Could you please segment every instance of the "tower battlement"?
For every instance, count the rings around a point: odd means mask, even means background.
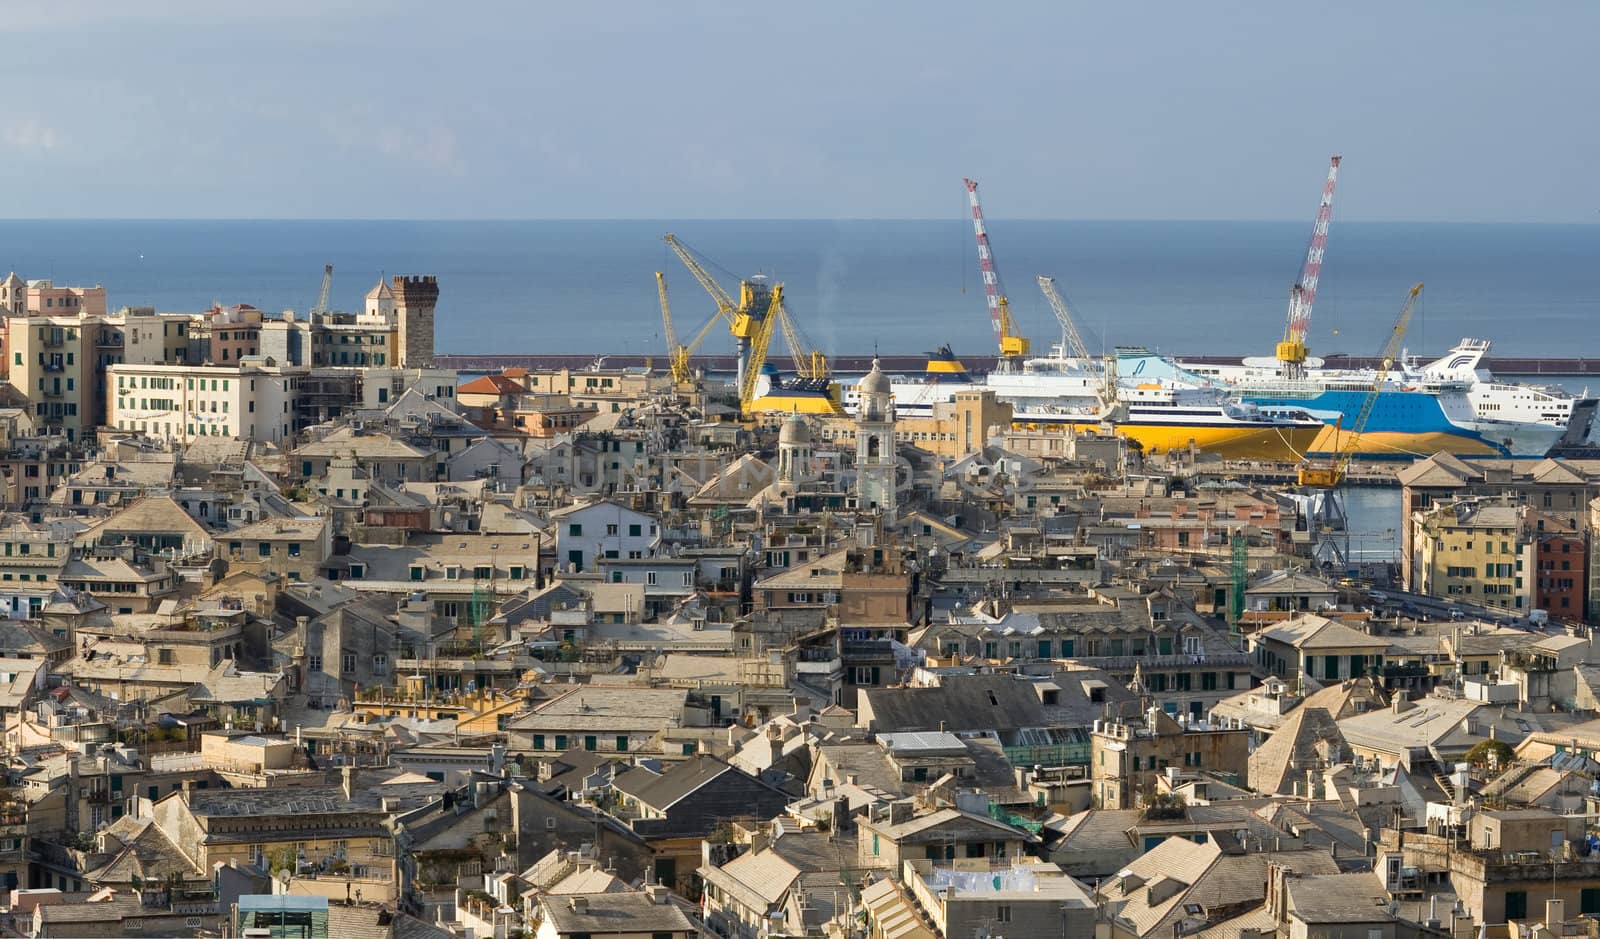
[[[434,318],[439,292],[436,275],[394,275],[391,284],[395,312],[398,323],[399,366],[411,368],[432,367],[434,359]]]

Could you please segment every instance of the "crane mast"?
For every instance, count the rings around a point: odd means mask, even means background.
[[[787,318],[783,306],[783,284],[772,286],[769,305],[763,317],[759,320],[755,334],[751,337],[749,359],[738,383],[741,412],[746,415],[753,413],[753,405],[756,399],[756,390],[760,373],[765,363],[775,325]]]
[[[1038,275],[1038,284],[1062,328],[1062,354],[1084,361],[1090,360],[1091,356],[1084,344],[1068,305],[1057,289],[1054,276]]]
[[[964,182],[967,189],[978,250],[979,263],[992,324],[1003,364],[1013,363],[1030,352],[1029,340],[1017,334],[1014,321],[1010,313],[1009,302],[996,269],[978,194],[978,184],[968,177]]]
[[[1342,158],[1335,154],[1331,160],[1308,249],[1300,275],[1291,289],[1287,318],[1283,339],[1277,346],[1276,356],[1281,363],[1286,378],[1301,378],[1304,373],[1304,364],[1308,355],[1307,338],[1329,227],[1338,169]]]

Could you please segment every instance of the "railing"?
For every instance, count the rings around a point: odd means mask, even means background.
[[[1066,765],[1087,766],[1090,762],[1090,745],[1088,741],[1062,744],[1002,747],[1007,760],[1015,766],[1030,767],[1035,765],[1048,766],[1061,766]]]
[[[1042,823],[1016,814],[997,804],[991,803],[989,807],[989,813],[990,817],[1005,824],[1025,830],[1036,835],[1042,831]]]

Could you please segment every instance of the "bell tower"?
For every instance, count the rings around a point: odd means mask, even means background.
[[[895,412],[889,378],[882,372],[879,360],[875,358],[870,371],[860,382],[856,426],[856,493],[859,509],[878,511],[885,526],[892,525],[896,519],[896,495]]]

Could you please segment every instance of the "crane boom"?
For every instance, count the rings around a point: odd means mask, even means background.
[[[657,280],[659,304],[661,309],[664,334],[669,357],[669,367],[674,383],[681,383],[689,379],[688,359],[690,350],[679,344],[675,330],[670,307],[667,282],[663,271],[655,274]]]
[[[1062,328],[1062,350],[1064,354],[1086,361],[1091,357],[1076,326],[1075,321],[1066,302],[1057,289],[1054,276],[1039,275],[1038,283]]]
[[[826,356],[821,352],[811,347],[784,304],[775,308],[780,315],[779,323],[797,374],[801,379],[828,379],[829,372]]]
[[[1307,253],[1298,278],[1292,287],[1283,339],[1276,349],[1277,358],[1283,363],[1285,376],[1297,378],[1302,375],[1308,352],[1307,340],[1312,312],[1327,239],[1338,170],[1341,160],[1340,155],[1333,155],[1331,160]]]
[[[716,303],[721,314],[729,318],[731,322],[737,307],[735,301],[684,245],[673,234],[669,233],[664,236],[664,241]]]
[[[333,269],[333,265],[330,263],[325,265],[324,273],[317,303],[311,312],[317,314],[326,314],[328,310],[329,299]]]
[[[1027,355],[1031,349],[1028,339],[1017,334],[1008,299],[996,269],[978,194],[978,184],[968,177],[964,181],[967,191],[978,249],[979,263],[992,324],[1002,360],[1014,360]]]
[[[664,335],[670,351],[674,351],[679,347],[671,313],[667,283],[663,272],[657,271],[655,275],[658,288],[658,295],[663,321]]]
[[[1327,465],[1322,467],[1304,467],[1299,471],[1298,480],[1301,485],[1332,489],[1341,482],[1354,458],[1362,434],[1393,368],[1401,353],[1403,340],[1417,301],[1423,289],[1423,284],[1419,283],[1411,289],[1380,354],[1380,361],[1373,381],[1347,437],[1330,455]]]

